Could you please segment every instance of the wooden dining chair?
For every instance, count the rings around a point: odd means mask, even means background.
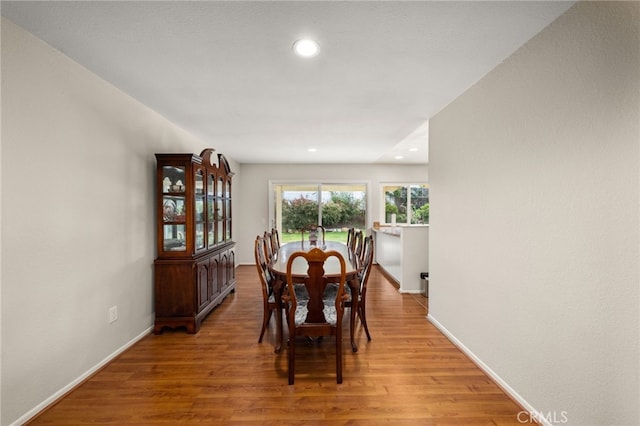
[[[257,235],[254,245],[254,253],[255,261],[262,289],[263,301],[263,318],[261,330],[258,343],[261,343],[271,317],[273,311],[277,310],[277,305],[272,284],[273,277],[269,271],[266,256],[267,247],[268,243],[264,237]]]
[[[368,341],[372,340],[369,332],[366,315],[366,305],[367,285],[373,262],[374,254],[374,243],[373,236],[371,235],[364,238],[363,246],[362,265],[361,270],[358,274],[359,286],[359,290],[357,308],[357,315],[365,331]],[[353,308],[353,305],[350,292],[349,295],[349,300],[345,303],[345,307]],[[353,335],[354,329],[354,324],[351,324],[351,332]]]
[[[338,251],[324,251],[317,247],[307,251],[299,251],[292,254],[287,263],[287,279],[288,293],[282,297],[286,307],[289,333],[288,348],[288,384],[294,384],[296,337],[304,336],[308,337],[335,336],[336,364],[336,383],[342,383],[342,322],[344,314],[345,302],[348,297],[345,291],[346,275],[345,260]],[[328,281],[324,274],[324,263],[331,258],[336,258],[340,265],[340,275],[338,279],[336,296],[331,300],[327,300],[323,297]],[[308,295],[308,300],[300,300],[296,297],[295,284],[302,281]],[[306,265],[296,271],[295,277],[293,267],[295,261],[301,258],[306,261]],[[301,271],[307,271],[304,279],[300,279]],[[330,280],[335,283],[336,278]]]
[[[313,225],[309,225],[302,229],[301,233],[302,235],[302,240],[304,243],[305,237],[305,232],[309,241],[312,246],[325,246],[325,240],[326,232],[325,228],[321,225],[311,224]]]

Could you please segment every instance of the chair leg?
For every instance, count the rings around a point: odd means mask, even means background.
[[[263,339],[264,334],[266,330],[271,317],[272,311],[272,309],[265,309],[263,316],[263,320],[262,327],[258,343],[261,343]]]
[[[350,310],[350,338],[352,349],[353,352],[357,352],[358,348],[355,342],[355,329],[356,317],[358,316],[359,304],[358,305],[354,311],[354,308],[352,303]]]
[[[369,332],[366,318],[366,314],[365,305],[361,302],[358,307],[358,315],[363,326],[367,337],[368,341],[372,340]]]

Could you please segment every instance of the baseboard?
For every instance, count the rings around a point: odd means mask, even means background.
[[[9,425],[12,426],[17,426],[22,425],[35,417],[40,413],[63,397],[75,388],[84,382],[137,342],[148,335],[154,328],[150,327],[119,348],[96,365],[77,378],[42,402],[19,418],[14,422]]]
[[[506,382],[469,349],[451,333],[429,313],[426,318],[430,322],[441,332],[479,368],[486,374],[515,402],[525,411],[530,414],[526,418],[532,418],[544,426],[552,426],[552,424],[546,421],[545,417],[540,413],[520,395]]]
[[[376,263],[380,272],[396,289],[400,289],[400,284],[395,277],[385,270],[385,268],[381,265]]]

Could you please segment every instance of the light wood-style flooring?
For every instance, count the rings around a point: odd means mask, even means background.
[[[348,425],[522,425],[521,408],[514,402],[426,319],[427,300],[424,296],[400,294],[375,266],[370,277],[368,299],[368,321],[373,340],[368,343],[362,327],[357,326],[359,352],[352,353],[348,342],[348,317],[345,322],[344,347],[344,383],[336,385],[334,341],[328,337],[318,346],[297,345],[295,385],[287,385],[287,360],[286,345],[281,354],[274,354],[275,322],[273,318],[262,344],[257,343],[261,322],[261,294],[255,266],[240,266],[237,270],[237,289],[206,318],[198,335],[189,335],[180,330],[148,335],[87,381],[31,421],[31,425],[178,425],[189,424],[212,425],[266,425],[271,424]]]

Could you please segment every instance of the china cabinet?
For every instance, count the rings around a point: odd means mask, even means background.
[[[164,327],[172,328],[185,327],[188,333],[198,333],[202,320],[235,289],[235,244],[232,239],[232,211],[231,182],[233,174],[225,157],[211,149],[205,149],[199,156],[194,154],[156,154],[157,166],[156,191],[157,251],[158,255],[154,263],[154,282],[155,318],[154,333],[159,334]]]

